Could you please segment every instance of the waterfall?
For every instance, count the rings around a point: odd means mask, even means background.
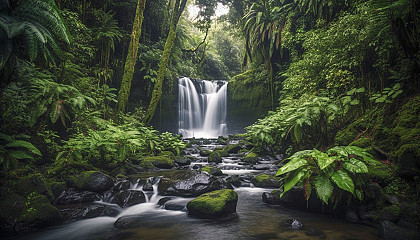
[[[185,77],[180,77],[179,82],[178,109],[179,127],[179,133],[185,138],[190,138],[194,137],[199,138],[216,138],[222,135],[226,135],[227,129],[226,121],[227,99],[227,87],[228,83],[225,81],[212,81],[192,79]]]

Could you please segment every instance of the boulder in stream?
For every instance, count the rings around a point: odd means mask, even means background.
[[[113,181],[111,177],[99,171],[85,171],[80,174],[76,182],[76,185],[77,189],[90,191],[98,193],[102,193],[108,190],[114,186],[114,185]]]
[[[217,176],[221,176],[223,175],[222,171],[218,168],[216,167],[206,166],[202,168],[201,167],[201,171],[204,171],[210,174],[210,175]]]
[[[192,170],[177,170],[169,173],[165,173],[158,185],[158,190],[161,195],[168,196],[179,196],[190,197],[197,196],[204,193],[224,188],[226,187],[225,181],[217,178],[208,174]]]
[[[255,185],[254,186],[258,187],[267,188],[276,188],[280,187],[280,181],[275,177],[270,175],[264,174],[260,174],[262,175],[255,176],[255,177],[251,179],[251,183]]]
[[[55,204],[58,205],[78,204],[81,203],[90,203],[101,199],[100,195],[96,193],[88,191],[84,191],[78,192],[74,191],[74,189],[69,189],[65,191],[56,199]]]
[[[145,194],[141,191],[135,190],[123,190],[115,195],[111,202],[116,204],[123,208],[127,207],[146,202]]]
[[[247,154],[246,154],[243,160],[245,162],[251,164],[256,164],[258,161],[258,155],[256,153],[250,152]]]
[[[234,191],[230,189],[222,189],[224,190],[219,190],[203,194],[191,201],[187,203],[187,208],[190,214],[198,217],[209,218],[223,217],[236,212],[236,207],[238,199],[238,194]]]

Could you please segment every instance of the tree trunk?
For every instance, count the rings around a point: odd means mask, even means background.
[[[162,93],[162,87],[165,74],[167,66],[169,62],[170,56],[174,43],[176,36],[176,30],[179,19],[185,7],[187,0],[184,0],[180,3],[181,0],[176,0],[175,6],[173,11],[171,20],[169,33],[167,38],[162,56],[159,64],[159,68],[157,76],[157,80],[154,86],[150,103],[143,121],[145,124],[149,124],[153,117],[158,103],[159,103]]]
[[[123,112],[126,110],[129,96],[131,87],[131,83],[133,78],[134,72],[134,68],[136,63],[138,51],[139,44],[139,40],[141,35],[141,29],[143,18],[143,14],[145,7],[146,0],[138,0],[135,17],[133,25],[131,37],[127,53],[124,70],[123,77],[120,90],[118,94],[118,98],[117,109],[118,112]]]

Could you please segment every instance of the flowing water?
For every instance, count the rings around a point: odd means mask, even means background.
[[[341,219],[332,217],[292,210],[279,206],[265,204],[262,200],[262,193],[271,191],[272,189],[255,188],[250,184],[242,183],[242,187],[234,189],[238,194],[237,214],[228,218],[216,219],[201,219],[189,216],[185,206],[192,198],[174,197],[161,206],[157,203],[163,196],[159,195],[157,188],[161,177],[152,177],[147,180],[153,187],[153,191],[144,191],[143,186],[137,182],[132,184],[130,189],[144,192],[146,196],[146,203],[139,204],[123,209],[116,205],[108,203],[111,199],[101,201],[96,203],[109,205],[119,210],[118,216],[114,217],[99,217],[82,220],[49,228],[40,232],[22,235],[12,239],[29,240],[86,240],[90,239],[95,240],[107,239],[112,240],[186,240],[192,239],[209,240],[242,240],[277,239],[281,240],[290,239],[315,240],[321,239],[342,240],[373,240],[378,239],[378,230],[370,226],[351,224]],[[258,172],[238,164],[238,159],[234,156],[224,158],[222,163],[217,166],[222,169],[224,174],[235,175]],[[115,222],[119,217],[136,215],[140,222],[139,227],[124,229],[119,229],[113,226]],[[297,219],[304,224],[304,228],[300,230],[293,230],[285,223],[285,219]],[[200,159],[198,164],[204,165],[208,164],[205,159]]]
[[[194,137],[199,138],[216,138],[219,136],[226,135],[227,131],[226,119],[227,101],[227,87],[228,83],[225,81],[212,81],[192,79],[185,77],[181,77],[179,80],[178,111],[179,127],[179,133],[185,138],[190,138]]]

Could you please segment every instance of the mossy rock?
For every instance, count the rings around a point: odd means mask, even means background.
[[[142,167],[148,169],[160,168],[161,169],[170,169],[174,167],[174,161],[168,157],[166,156],[154,156],[152,157],[145,157],[141,160],[140,165]]]
[[[245,162],[250,164],[254,164],[258,162],[258,155],[256,153],[250,152],[247,154],[246,154],[243,160]]]
[[[80,190],[85,190],[94,192],[99,193],[101,193],[113,187],[113,181],[111,177],[101,172],[97,171],[85,171],[80,174],[76,182],[76,187]]]
[[[225,147],[225,151],[229,153],[229,154],[233,154],[231,153],[235,154],[239,152],[242,148],[241,145],[237,144],[231,144],[233,145],[228,145]]]
[[[412,177],[418,175],[420,167],[420,144],[406,144],[399,148],[396,152],[397,160],[399,164],[400,168],[400,173],[403,175]]]
[[[206,166],[200,169],[202,170],[200,171],[204,171],[210,174],[210,175],[217,176],[222,176],[223,174],[221,170],[219,168],[215,167]]]
[[[200,155],[200,156],[204,157],[208,157],[212,152],[212,151],[199,148],[201,149],[199,149]]]
[[[203,194],[191,201],[187,203],[187,208],[190,214],[198,217],[209,218],[223,217],[236,212],[236,207],[238,199],[238,194],[234,191],[230,189],[221,189],[223,190],[218,190],[211,192]]]
[[[58,223],[61,219],[61,215],[59,210],[51,204],[45,196],[37,194],[33,194],[28,197],[27,202],[27,208],[25,212],[18,218],[15,228],[17,232],[29,232]]]
[[[251,183],[255,186],[257,187],[268,188],[276,188],[280,187],[280,181],[275,177],[270,175],[264,174],[260,174],[262,175],[255,176],[255,177],[251,179]]]
[[[55,198],[58,198],[61,194],[61,193],[67,189],[67,184],[65,182],[59,181],[61,182],[52,182],[50,183],[50,187]]]
[[[26,198],[20,195],[10,193],[7,189],[3,188],[0,191],[0,236],[10,236],[15,234],[15,229],[16,220],[25,210],[25,205]]]
[[[377,222],[387,221],[396,223],[400,216],[400,209],[398,205],[391,205],[386,207],[385,207],[381,210],[379,212],[374,218]]]
[[[160,153],[159,156],[165,156],[171,159],[171,160],[175,160],[176,158],[175,154],[173,152],[169,151],[164,151]]]
[[[26,196],[32,193],[33,192],[35,192],[39,194],[44,195],[52,202],[53,202],[55,198],[51,189],[47,181],[42,174],[38,173],[36,174],[32,174],[21,178],[17,181],[16,186],[16,192],[24,196]]]
[[[211,153],[208,158],[208,162],[221,163],[222,161],[222,157],[220,151],[215,151]]]

